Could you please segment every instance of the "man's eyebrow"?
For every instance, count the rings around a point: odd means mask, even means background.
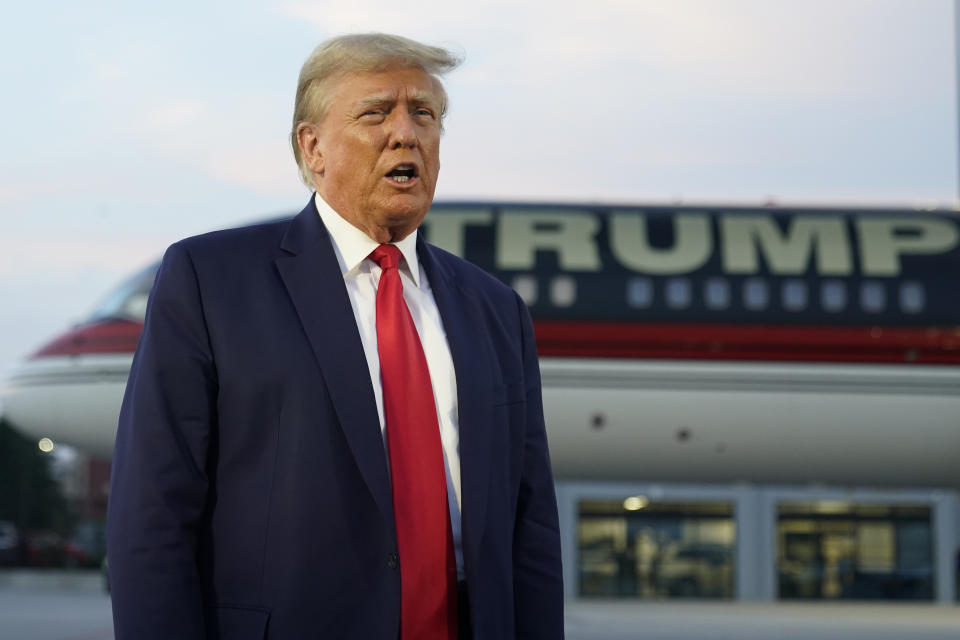
[[[423,104],[433,106],[437,103],[436,97],[433,93],[423,90],[412,90],[410,93],[410,101],[419,104]]]
[[[358,100],[357,105],[359,107],[380,106],[390,104],[396,100],[393,95],[374,95]]]
[[[357,108],[378,107],[396,103],[396,96],[391,94],[369,96],[361,99],[356,104]],[[423,90],[412,90],[409,95],[410,102],[420,105],[427,105],[433,107],[437,102],[436,98],[431,92]]]

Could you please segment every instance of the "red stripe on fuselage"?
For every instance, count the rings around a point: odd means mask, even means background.
[[[960,364],[960,327],[939,327],[921,328],[853,326],[847,327],[749,325],[647,324],[604,322],[568,322],[539,320],[535,322],[538,350],[543,357],[783,361],[874,363]],[[79,327],[57,338],[36,352],[33,358],[44,357],[99,354],[134,353],[143,324],[131,321],[109,320]]]
[[[864,363],[893,363],[960,364],[960,327],[941,327],[921,328],[853,326],[847,327],[748,325],[660,324],[536,321],[535,326],[540,356],[552,357],[789,361],[814,361]]]
[[[113,319],[79,326],[56,338],[33,354],[32,358],[62,356],[69,356],[99,354],[134,353],[144,324],[133,321]]]

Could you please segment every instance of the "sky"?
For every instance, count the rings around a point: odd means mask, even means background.
[[[801,204],[952,206],[958,201],[957,126],[953,3],[948,0],[598,0],[577,3],[506,0],[392,2],[172,1],[162,2],[94,1],[21,3],[5,10],[0,30],[0,378],[29,352],[82,318],[125,276],[158,258],[168,244],[188,235],[299,211],[310,195],[300,181],[287,141],[299,66],[317,44],[330,36],[359,31],[388,31],[453,49],[465,62],[444,80],[452,102],[442,143],[437,198],[577,202],[717,202]]]

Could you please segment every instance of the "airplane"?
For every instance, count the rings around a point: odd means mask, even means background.
[[[955,212],[852,208],[800,208],[447,202],[435,203],[422,229],[430,241],[475,263],[513,287],[527,303],[534,319],[542,370],[545,414],[556,478],[617,481],[773,483],[849,486],[960,488],[955,462],[960,445],[960,217]],[[1,390],[5,418],[24,433],[71,445],[95,455],[110,456],[123,392],[158,263],[151,264],[122,283],[86,320],[50,341],[24,360]]]

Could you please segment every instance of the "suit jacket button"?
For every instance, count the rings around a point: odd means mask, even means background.
[[[399,559],[397,553],[390,553],[387,557],[387,566],[392,569],[397,569],[399,565]]]

